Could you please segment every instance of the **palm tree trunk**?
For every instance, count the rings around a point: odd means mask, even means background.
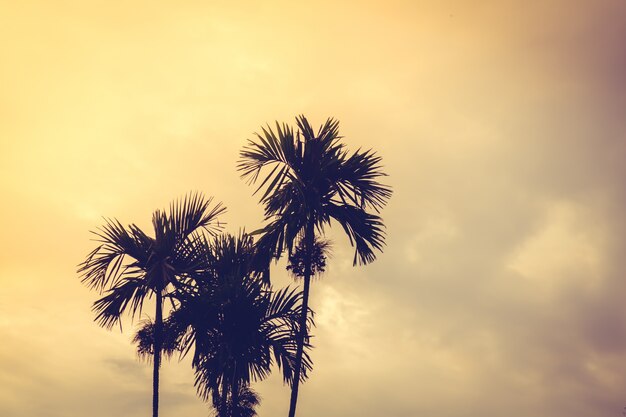
[[[233,372],[233,376],[231,388],[231,417],[239,417],[239,408],[238,410],[239,397],[238,382],[236,376],[236,371],[237,367],[235,363]]]
[[[310,282],[312,273],[311,268],[311,252],[313,247],[314,237],[314,225],[313,221],[309,220],[306,227],[304,239],[305,239],[305,260],[304,283],[302,309],[296,343],[297,343],[296,358],[290,402],[289,417],[295,417],[302,364],[303,351],[305,338],[308,338],[306,325],[307,321],[308,305]]]
[[[153,417],[158,417],[159,395],[159,371],[161,359],[161,349],[162,343],[161,339],[162,327],[162,292],[159,288],[156,292],[156,311],[154,333],[154,357],[153,380]]]
[[[219,413],[219,417],[229,417],[228,414],[229,414],[227,408],[227,383],[225,378],[223,378],[222,382],[221,403],[221,408]]]

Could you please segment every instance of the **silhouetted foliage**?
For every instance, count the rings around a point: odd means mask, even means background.
[[[217,417],[229,417],[233,416],[242,417],[257,417],[256,408],[260,403],[260,398],[256,392],[251,389],[249,385],[241,385],[238,390],[238,403],[233,411],[232,395],[227,395],[225,404],[223,404],[221,400],[222,398],[219,389],[215,390],[212,399],[215,411],[214,416]]]
[[[226,210],[220,202],[211,208],[211,199],[206,199],[200,194],[191,194],[170,204],[169,211],[156,210],[152,219],[154,237],[149,236],[134,224],[125,227],[116,219],[105,219],[105,225],[94,232],[100,245],[88,255],[85,261],[78,266],[84,284],[106,295],[96,301],[93,306],[98,324],[107,328],[119,323],[123,314],[128,312],[132,319],[142,311],[144,300],[155,295],[155,322],[148,327],[153,336],[153,416],[157,417],[160,357],[162,348],[161,335],[162,331],[163,299],[169,297],[174,288],[184,288],[186,282],[204,270],[206,258],[204,240],[201,229],[213,235],[220,227],[216,218]]]
[[[153,321],[149,319],[145,319],[140,322],[140,327],[133,337],[132,342],[137,345],[137,353],[141,359],[151,362],[155,352],[154,345],[154,334],[155,326]],[[163,323],[163,328],[161,342],[161,351],[167,358],[171,358],[175,354],[180,352],[180,347],[178,341],[178,337],[183,336],[176,333],[178,329],[174,328],[170,320],[165,319]]]
[[[316,237],[313,246],[310,256],[311,262],[310,264],[312,276],[320,275],[326,270],[326,262],[330,248],[330,242],[326,240],[322,240]],[[293,276],[300,278],[304,277],[306,268],[306,253],[303,240],[301,240],[289,256],[289,261],[286,269],[291,272]]]
[[[260,274],[252,267],[256,249],[252,238],[244,233],[238,236],[222,235],[205,242],[206,269],[191,280],[187,286],[178,288],[172,296],[177,307],[164,322],[164,345],[176,350],[183,356],[193,351],[192,365],[195,372],[195,385],[200,396],[206,401],[212,400],[215,406],[217,395],[219,411],[227,409],[237,413],[237,409],[231,409],[228,404],[245,404],[246,399],[241,398],[239,387],[248,387],[252,381],[261,380],[268,376],[274,363],[278,365],[286,383],[291,383],[294,373],[295,359],[297,350],[296,337],[301,309],[302,294],[294,289],[285,288],[275,292],[262,280]],[[140,354],[151,351],[153,333],[149,322],[136,333],[135,339]],[[305,352],[303,379],[311,368],[310,358]]]
[[[258,242],[259,252],[279,258],[285,249],[291,254],[294,247],[302,246],[303,250],[291,264],[304,279],[303,304],[295,371],[296,375],[300,374],[302,351],[307,337],[305,324],[308,308],[309,286],[314,267],[313,256],[316,232],[322,234],[333,219],[342,226],[355,250],[353,264],[367,264],[375,259],[374,250],[382,250],[385,234],[382,218],[377,214],[392,195],[391,188],[376,181],[378,177],[385,176],[380,165],[381,158],[370,150],[349,153],[341,142],[338,130],[339,121],[328,119],[316,133],[303,115],[296,119],[297,129],[277,122],[275,131],[269,125],[241,151],[238,168],[249,183],[256,183],[262,172],[267,172],[254,193],[261,192],[261,202],[264,206],[265,218],[268,223],[262,230],[262,235]],[[296,377],[292,388],[289,417],[294,417],[300,378]]]

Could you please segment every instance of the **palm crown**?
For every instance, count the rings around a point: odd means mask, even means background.
[[[98,314],[97,319],[104,327],[110,327],[117,322],[129,306],[133,316],[140,311],[144,300],[152,292],[165,289],[170,284],[174,286],[180,285],[178,278],[190,276],[202,269],[202,240],[198,231],[204,229],[213,235],[220,227],[217,217],[225,212],[225,208],[220,202],[210,209],[212,198],[206,199],[200,194],[191,194],[178,201],[173,202],[168,213],[158,210],[154,212],[152,220],[155,237],[149,236],[133,223],[126,228],[117,219],[105,219],[105,225],[94,232],[100,245],[88,255],[85,261],[80,264],[78,272],[82,274],[82,282],[101,293],[106,291],[107,295],[94,303],[94,309]]]
[[[358,150],[350,154],[345,148],[338,133],[338,121],[329,118],[320,128],[316,135],[305,117],[300,115],[297,119],[298,132],[286,124],[276,124],[276,131],[268,127],[262,129],[263,134],[256,134],[258,141],[249,141],[248,145],[242,152],[238,167],[244,177],[255,183],[264,168],[272,169],[258,187],[256,192],[263,191],[261,201],[264,205],[266,219],[271,220],[260,243],[278,257],[285,248],[290,249],[310,222],[320,231],[333,219],[341,224],[355,249],[354,264],[364,264],[375,260],[374,249],[381,250],[384,243],[384,226],[379,215],[366,211],[372,208],[377,214],[391,195],[391,188],[376,182],[377,177],[386,175],[381,171],[380,157],[370,150]]]

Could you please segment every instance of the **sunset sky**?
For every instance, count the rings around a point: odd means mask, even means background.
[[[149,229],[152,212],[191,191],[201,191],[228,206],[226,231],[253,230],[262,224],[262,207],[235,169],[240,149],[267,121],[293,122],[296,115],[305,114],[316,127],[331,116],[340,120],[340,131],[350,149],[374,148],[382,158],[394,194],[383,214],[388,233],[386,250],[370,266],[352,268],[352,249],[338,226],[329,233],[334,249],[326,275],[313,283],[311,304],[316,313],[314,372],[300,390],[298,417],[578,417],[621,416],[626,400],[626,8],[625,0],[355,1],[0,1],[0,384],[0,417],[143,417],[151,412],[151,366],[138,360],[130,341],[135,324],[126,319],[123,333],[98,328],[89,306],[99,296],[81,284],[75,268],[96,245],[90,234],[107,216]],[[204,417],[209,407],[196,397],[189,362],[173,360],[162,365],[161,416]],[[286,416],[290,392],[277,373],[253,387],[261,393],[260,417]],[[272,277],[278,288],[292,282],[278,264]]]

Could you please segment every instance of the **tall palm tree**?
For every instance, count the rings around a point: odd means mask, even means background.
[[[212,400],[219,417],[246,417],[258,401],[249,389],[250,382],[264,379],[270,372],[275,361],[282,371],[285,382],[291,384],[293,376],[297,349],[295,339],[302,306],[302,294],[294,289],[286,288],[275,292],[262,280],[261,275],[254,268],[256,249],[250,235],[242,234],[236,237],[229,235],[218,236],[211,242],[206,241],[207,266],[203,274],[195,276],[188,286],[182,286],[173,293],[176,308],[164,323],[164,340],[168,349],[178,349],[183,357],[193,349],[192,365],[195,372],[195,385],[199,394],[205,401]],[[135,338],[140,355],[154,353],[152,324],[148,321],[138,332]],[[311,369],[310,358],[304,353],[304,371]],[[306,371],[299,376],[306,378]]]
[[[79,265],[78,271],[81,275],[83,283],[105,295],[94,303],[93,310],[97,313],[96,320],[103,327],[110,328],[120,321],[122,315],[128,311],[133,318],[141,312],[145,299],[155,297],[153,384],[153,416],[158,417],[159,370],[161,361],[163,314],[163,301],[173,289],[182,287],[189,278],[204,269],[201,230],[214,234],[220,227],[217,217],[226,210],[220,202],[211,207],[212,198],[206,199],[199,193],[186,195],[183,199],[172,202],[168,211],[156,210],[153,215],[154,237],[149,236],[134,224],[124,227],[117,219],[106,219],[104,226],[94,232],[100,245]]]
[[[299,243],[304,249],[303,268],[303,304],[294,377],[290,404],[289,417],[295,416],[299,385],[303,347],[307,338],[306,327],[310,281],[312,274],[312,256],[316,234],[323,234],[325,226],[329,226],[332,219],[341,225],[355,248],[354,264],[367,264],[375,259],[374,250],[382,251],[385,236],[383,220],[378,213],[392,195],[391,188],[378,182],[376,178],[386,175],[382,172],[381,159],[373,150],[348,152],[340,139],[337,120],[330,118],[315,132],[305,116],[296,117],[297,129],[277,122],[275,131],[269,125],[241,151],[238,168],[251,184],[257,182],[262,171],[267,173],[255,192],[262,191],[261,201],[264,206],[267,224],[258,243],[261,250],[278,258],[286,248],[290,252]]]

